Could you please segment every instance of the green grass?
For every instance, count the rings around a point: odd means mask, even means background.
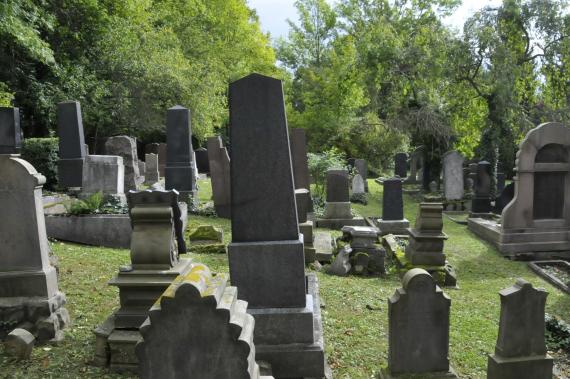
[[[484,378],[488,353],[493,352],[496,339],[500,305],[498,291],[513,284],[519,276],[548,291],[547,311],[570,322],[570,298],[538,277],[522,262],[512,262],[501,257],[493,247],[478,239],[464,227],[444,217],[444,230],[449,236],[445,249],[448,259],[457,270],[459,290],[445,290],[452,300],[451,314],[450,349],[451,364],[462,378]],[[0,378],[113,378],[124,377],[90,366],[94,348],[93,327],[102,322],[118,304],[118,292],[106,284],[116,273],[119,265],[128,263],[129,251],[90,247],[58,242],[51,245],[60,262],[60,289],[66,293],[73,324],[67,329],[65,341],[57,346],[36,347],[30,362],[13,362],[0,352]],[[376,373],[387,364],[387,299],[401,283],[397,274],[392,271],[385,277],[334,277],[319,272],[322,298],[324,302],[323,317],[327,357],[336,378],[374,378]],[[379,216],[381,212],[381,187],[372,180],[368,182],[371,192],[368,206],[353,205],[362,216]],[[189,222],[190,228],[203,224],[211,224],[223,229],[226,243],[231,239],[230,220],[191,216]],[[195,255],[195,260],[206,264],[214,271],[229,272],[225,255]],[[413,224],[417,210],[417,199],[405,197],[405,215]],[[200,201],[208,201],[211,197],[208,181],[200,181]]]

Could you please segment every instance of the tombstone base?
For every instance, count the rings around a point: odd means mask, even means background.
[[[239,299],[247,301],[249,308],[302,308],[306,306],[305,268],[304,250],[302,236],[300,234],[298,240],[253,242],[231,242],[228,247],[228,256],[230,271],[231,284],[239,288]]]
[[[328,263],[332,262],[333,252],[336,243],[329,232],[318,231],[320,232],[316,232],[314,244],[316,252],[316,261],[323,263]]]
[[[313,232],[314,226],[312,221],[307,221],[303,223],[299,223],[299,232],[303,235],[304,247],[305,259],[305,263],[313,263],[316,259],[316,250],[314,246],[314,236]]]
[[[317,220],[317,227],[322,228],[326,228],[335,230],[339,230],[346,226],[366,226],[368,225],[365,219],[361,217],[353,217],[355,218],[339,219],[329,219],[323,218]]]
[[[324,212],[323,219],[349,219],[353,218],[351,208],[351,202],[327,202],[325,206],[325,210]]]
[[[384,369],[380,372],[379,379],[440,379],[459,379],[459,376],[455,372],[451,366],[447,372],[422,373],[414,374],[406,373],[408,374],[399,374],[395,375],[390,373],[388,369]]]
[[[11,299],[33,298],[44,299],[50,299],[58,294],[57,274],[56,270],[52,265],[42,270],[14,271],[0,272],[0,300],[10,302]]]
[[[59,186],[66,188],[67,187],[82,187],[83,178],[83,174],[84,158],[78,158],[76,159],[60,159],[57,164],[58,166],[58,180]]]
[[[375,225],[380,231],[380,237],[388,234],[407,234],[407,230],[410,226],[409,221],[405,218],[401,220],[385,220],[381,219],[373,219]]]
[[[552,378],[553,360],[549,355],[541,356],[537,356],[514,358],[506,358],[495,355],[489,355],[488,361],[487,376],[488,379],[548,379]]]
[[[256,360],[268,362],[271,366],[273,375],[277,378],[329,378],[330,374],[325,360],[323,331],[322,326],[318,280],[314,274],[307,274],[308,287],[307,306],[298,310],[270,309],[257,310],[247,309],[249,313],[255,318],[256,323],[254,340],[256,351]]]
[[[38,342],[60,341],[63,337],[63,330],[70,322],[68,311],[64,307],[66,300],[65,296],[62,292],[57,292],[49,298],[41,297],[0,297],[0,320],[4,321],[0,326],[0,341],[3,341],[12,330],[18,328],[25,329],[34,335]]]

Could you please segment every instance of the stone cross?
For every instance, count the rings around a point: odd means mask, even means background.
[[[190,110],[180,106],[171,107],[167,112],[167,157],[165,171],[165,189],[170,190],[175,189],[180,193],[182,201],[188,201],[190,198],[195,200],[197,191],[196,184],[196,179],[192,163],[193,153],[191,140],[192,136],[190,117]]]
[[[59,103],[57,109],[57,119],[59,143],[58,178],[60,187],[82,187],[84,157],[88,154],[85,147],[84,134],[80,103],[75,101]]]
[[[450,368],[448,355],[449,345],[450,310],[451,300],[436,284],[435,280],[426,270],[415,268],[408,271],[404,276],[402,285],[388,301],[389,323],[389,341],[388,364],[389,374],[393,376],[410,374],[419,376],[439,373],[451,377],[455,377]]]
[[[394,175],[399,177],[403,179],[406,178],[407,174],[407,154],[403,152],[402,152],[395,154],[395,164]]]
[[[21,146],[21,132],[20,125],[19,108],[4,107],[0,107],[0,154],[20,154]]]
[[[444,195],[446,200],[461,200],[464,194],[463,171],[463,166],[464,158],[458,151],[450,151],[443,155],[443,171]]]
[[[216,214],[222,218],[231,218],[231,187],[230,164],[230,158],[226,149],[223,145],[222,139],[219,137],[209,137],[207,142],[208,146],[208,156],[212,190]]]
[[[545,342],[545,324],[544,317],[547,292],[541,289],[535,289],[529,282],[518,278],[514,286],[504,289],[499,292],[501,299],[501,311],[498,337],[494,355],[489,355],[487,375],[488,379],[511,379],[520,378],[547,379],[552,378],[553,359],[547,354]]]

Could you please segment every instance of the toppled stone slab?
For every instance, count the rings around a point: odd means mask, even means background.
[[[15,329],[9,333],[4,343],[4,347],[5,351],[8,355],[12,356],[19,360],[28,360],[31,356],[32,351],[35,343],[35,337],[28,331],[24,329]]]

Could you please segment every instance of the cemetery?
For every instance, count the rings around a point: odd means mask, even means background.
[[[6,378],[403,379],[570,379],[570,118],[570,105],[565,70],[570,52],[562,25],[570,25],[567,7],[556,0],[503,1],[495,7],[479,6],[457,31],[444,23],[463,4],[365,1],[295,0],[298,23],[290,20],[288,37],[277,39],[261,29],[260,1],[161,2],[71,3],[60,6],[45,2],[14,3],[0,7],[0,35],[0,379]]]

